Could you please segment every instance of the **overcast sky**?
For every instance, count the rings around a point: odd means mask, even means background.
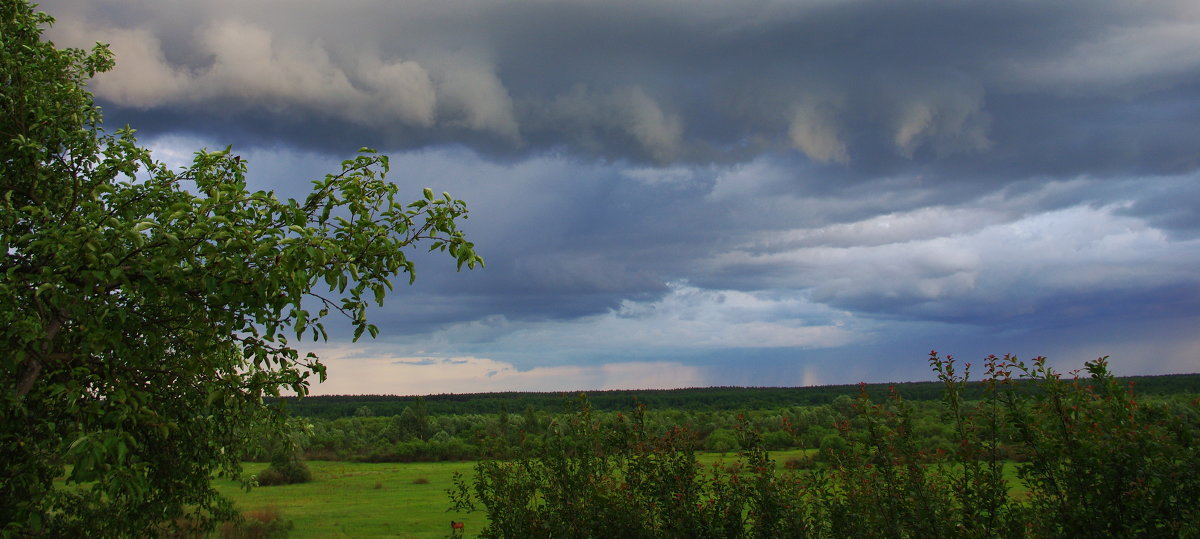
[[[330,377],[314,394],[455,392],[751,385],[781,386],[932,379],[924,358],[931,348],[976,363],[988,354],[1046,355],[1063,371],[1108,354],[1118,374],[1200,372],[1200,4],[1194,0],[1120,1],[806,0],[559,0],[263,0],[43,0],[42,8],[59,19],[48,35],[61,46],[111,42],[118,68],[92,82],[110,128],[131,123],[161,161],[183,166],[197,148],[233,146],[250,164],[252,186],[296,196],[364,145],[392,155],[393,179],[414,199],[425,186],[467,200],[472,213],[464,228],[487,261],[487,269],[455,274],[452,262],[416,252],[417,284],[400,282],[384,308],[372,310],[380,338],[351,344],[347,330],[306,346],[326,359]]]

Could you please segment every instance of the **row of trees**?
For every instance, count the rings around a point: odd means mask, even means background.
[[[653,410],[706,411],[738,411],[775,409],[799,405],[803,406],[828,404],[855,391],[854,384],[812,387],[719,387],[660,390],[617,390],[589,391],[588,396],[594,411],[624,411],[634,405],[644,405]],[[296,416],[330,419],[358,415],[397,415],[420,400],[429,413],[437,415],[492,414],[510,413],[531,408],[539,412],[556,413],[562,410],[564,394],[551,392],[502,392],[479,394],[444,394],[424,396],[352,395],[318,396],[286,399],[288,409]],[[940,385],[935,382],[909,382],[897,386],[906,399],[917,401],[937,401],[940,397]],[[887,384],[870,384],[870,391],[881,391],[887,389]],[[981,388],[975,387],[974,392],[981,395]]]
[[[316,418],[295,418],[308,424],[307,434],[300,442],[307,459],[410,462],[414,461],[467,460],[483,456],[516,455],[544,443],[557,416],[528,406],[520,413],[470,414],[430,414],[424,398],[416,397],[395,416],[379,416],[363,405],[352,416],[326,420],[319,412]],[[645,430],[658,437],[673,429],[685,429],[694,439],[696,449],[726,453],[744,449],[737,431],[747,429],[757,432],[757,441],[765,450],[803,449],[835,449],[847,447],[855,434],[840,431],[836,426],[844,422],[861,427],[864,419],[859,416],[852,392],[833,399],[830,404],[742,410],[686,410],[662,409],[638,404]],[[959,435],[946,417],[944,402],[905,399],[914,442],[924,451],[953,451]],[[1183,392],[1172,395],[1143,396],[1146,403],[1175,407],[1195,397],[1196,393]],[[617,424],[626,413],[596,409],[587,395],[592,417],[603,425]],[[865,385],[858,391],[879,398],[893,393],[903,396],[899,389]],[[1020,460],[1025,457],[1014,444],[1005,442],[1001,447],[1007,458]],[[558,395],[558,412],[574,406],[575,396]],[[982,389],[965,392],[962,399],[973,402],[983,397]],[[264,446],[247,455],[253,459],[266,459],[270,454]],[[1006,441],[1014,434],[1006,430]]]
[[[513,454],[542,443],[549,432],[554,415],[527,408],[521,413],[428,415],[418,398],[417,403],[390,417],[361,414],[336,419],[300,418],[308,425],[307,434],[300,442],[307,458],[323,460],[395,461],[472,459],[486,454]],[[778,409],[731,411],[693,411],[644,409],[644,423],[650,432],[660,434],[674,428],[685,428],[696,437],[698,447],[709,451],[730,452],[741,448],[736,432],[737,428],[750,428],[759,433],[764,447],[770,450],[835,446],[844,443],[833,425],[852,416],[854,402],[850,396],[844,395],[831,405],[795,406]],[[950,448],[953,435],[941,416],[940,404],[935,402],[916,402],[913,411],[917,434],[930,447]],[[614,423],[622,412],[593,411],[594,418],[605,423]],[[258,460],[269,457],[268,445],[252,448],[247,458]],[[572,399],[560,400],[559,409],[572,406]]]
[[[623,390],[589,391],[588,395],[594,411],[624,411],[635,405],[643,405],[652,410],[705,411],[723,411],[772,410],[792,407],[831,404],[840,399],[842,403],[857,391],[855,384],[807,387],[721,387],[662,390]],[[503,413],[514,413],[531,408],[537,412],[554,413],[561,411],[563,394],[548,392],[503,392],[479,394],[442,394],[425,396],[359,395],[312,396],[286,399],[286,406],[293,415],[316,419],[330,419],[355,416],[397,416],[418,401],[432,415],[497,415]],[[1200,390],[1200,374],[1122,377],[1123,381],[1135,383],[1143,396],[1168,395]],[[940,401],[942,394],[942,384],[934,381],[890,384],[867,384],[866,389],[873,394],[881,394],[893,388],[909,402]],[[982,383],[974,382],[964,386],[964,397],[970,400],[982,398],[985,389]]]

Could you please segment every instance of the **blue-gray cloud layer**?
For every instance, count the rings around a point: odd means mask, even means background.
[[[51,0],[42,6],[60,19],[51,35],[61,43],[111,42],[120,67],[93,84],[111,121],[132,123],[167,153],[192,144],[243,146],[261,182],[285,190],[302,188],[314,170],[328,170],[359,145],[393,152],[399,182],[448,190],[472,203],[470,230],[488,260],[487,271],[459,275],[437,260],[422,260],[418,284],[379,313],[392,348],[411,354],[499,358],[521,368],[586,361],[665,360],[709,365],[714,382],[779,383],[780,360],[798,357],[833,365],[857,357],[861,366],[840,376],[877,379],[897,350],[908,356],[943,343],[979,352],[1106,353],[1089,340],[1130,355],[1143,373],[1187,369],[1200,351],[1187,323],[1200,313],[1200,6],[1188,0],[1146,3],[901,1],[611,2],[572,1],[140,2]],[[835,367],[807,381],[842,382]]]
[[[1194,140],[1200,135],[1200,16],[1193,2],[1105,3],[1088,1],[993,3],[930,1],[771,2],[500,2],[456,1],[406,2],[217,2],[47,2],[60,15],[59,36],[81,43],[97,37],[111,41],[122,57],[122,72],[99,81],[96,88],[115,114],[161,129],[187,124],[204,131],[340,149],[347,137],[378,141],[394,148],[460,143],[497,155],[561,148],[583,154],[657,162],[743,160],[768,151],[797,150],[816,162],[841,164],[867,174],[934,163],[960,174],[1176,172],[1197,166]]]

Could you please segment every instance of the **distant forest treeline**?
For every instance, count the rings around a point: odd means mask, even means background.
[[[285,398],[285,408],[294,416],[325,419],[359,416],[397,416],[422,397],[429,415],[452,415],[517,413],[528,409],[546,413],[562,412],[566,403],[580,393],[586,393],[594,409],[602,411],[630,410],[640,403],[653,410],[709,411],[776,409],[782,407],[831,404],[837,397],[858,395],[858,384],[806,387],[722,387],[661,390],[616,390],[573,392],[515,392],[431,395],[427,396],[363,395],[311,396],[301,398]],[[1200,393],[1200,374],[1120,377],[1121,384],[1133,383],[1138,394],[1145,396]],[[866,391],[873,396],[884,396],[890,387],[894,387],[904,399],[911,401],[942,400],[944,389],[942,382],[930,382],[866,384]],[[982,398],[982,383],[967,383],[963,396],[967,401]]]

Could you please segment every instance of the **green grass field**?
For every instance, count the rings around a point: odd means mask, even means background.
[[[255,488],[247,493],[232,481],[219,481],[217,487],[244,511],[274,506],[280,510],[283,518],[294,522],[291,537],[397,537],[420,538],[447,537],[451,519],[465,522],[468,536],[484,527],[486,520],[483,513],[461,514],[447,512],[449,502],[445,490],[451,486],[453,471],[471,474],[473,462],[419,463],[361,463],[310,461],[314,481],[305,484]],[[246,473],[255,473],[266,464],[246,463]],[[422,478],[428,483],[417,483]]]

